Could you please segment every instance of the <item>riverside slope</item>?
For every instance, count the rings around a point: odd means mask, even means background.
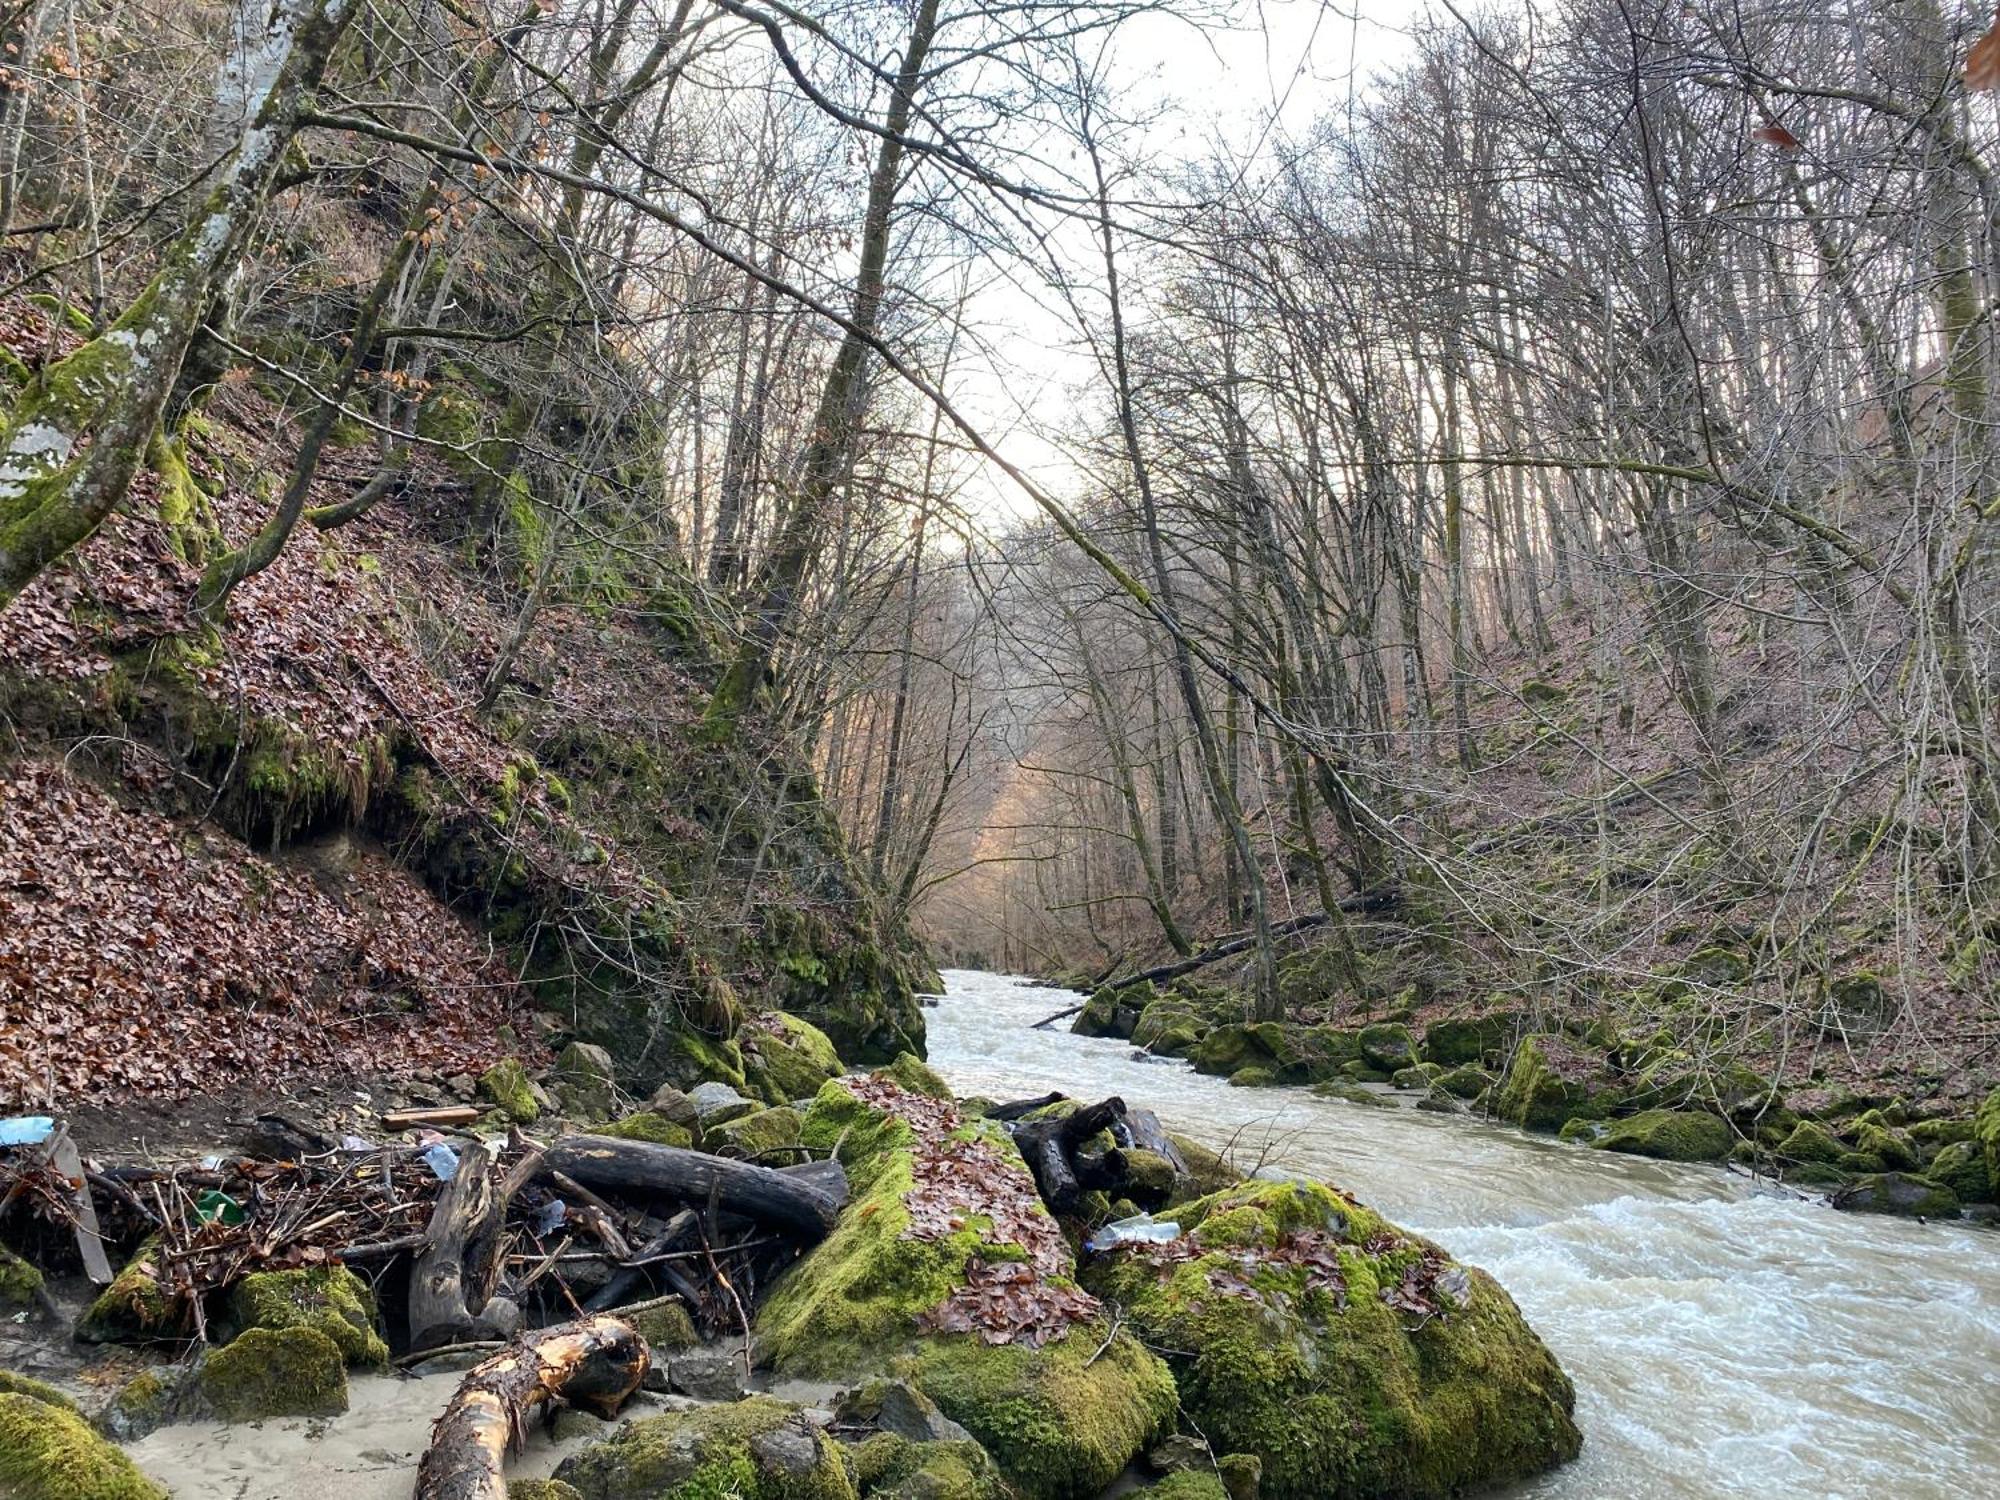
[[[1509,1493],[1538,1500],[1709,1500],[1733,1496],[1938,1499],[1976,1493],[2000,1467],[1993,1372],[2000,1369],[2000,1232],[1959,1224],[1923,1224],[1842,1214],[1809,1201],[1763,1194],[1726,1172],[1614,1156],[1459,1119],[1317,1099],[1301,1089],[1236,1090],[1177,1061],[1140,1059],[1127,1042],[1031,1029],[1034,1021],[1083,997],[1001,975],[947,970],[945,1001],[930,1013],[931,1061],[960,1093],[1012,1098],[1058,1088],[1082,1098],[1120,1094],[1249,1166],[1261,1159],[1338,1183],[1383,1213],[1496,1275],[1574,1378],[1586,1447],[1579,1461]]]

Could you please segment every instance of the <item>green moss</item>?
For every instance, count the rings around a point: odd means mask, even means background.
[[[1995,1088],[1983,1101],[1977,1111],[1974,1122],[1976,1137],[1980,1143],[1990,1177],[2000,1185],[2000,1088]]]
[[[1468,1064],[1452,1068],[1435,1078],[1435,1087],[1454,1097],[1468,1100],[1477,1099],[1494,1085],[1492,1076],[1479,1067]]]
[[[670,1301],[621,1316],[640,1334],[652,1351],[678,1352],[694,1347],[700,1340],[687,1309],[677,1301]]]
[[[375,1301],[369,1286],[348,1269],[324,1267],[254,1274],[243,1279],[230,1293],[229,1314],[239,1333],[254,1329],[282,1330],[302,1327],[318,1329],[334,1342],[348,1365],[386,1365],[390,1351],[378,1332]]]
[[[1132,1030],[1130,1038],[1134,1045],[1161,1055],[1180,1056],[1191,1052],[1208,1030],[1208,1023],[1182,999],[1170,996],[1154,1000],[1144,1008]]]
[[[1278,1085],[1279,1080],[1275,1072],[1269,1068],[1258,1066],[1247,1066],[1229,1075],[1227,1081],[1230,1086],[1244,1088],[1272,1087]]]
[[[1816,1121],[1800,1121],[1777,1147],[1778,1155],[1790,1162],[1830,1165],[1838,1162],[1846,1150],[1830,1131]]]
[[[898,1055],[887,1067],[877,1070],[879,1075],[888,1077],[909,1091],[940,1099],[950,1100],[953,1096],[950,1086],[935,1070],[915,1055],[907,1052]]]
[[[155,1370],[147,1369],[136,1375],[120,1387],[99,1417],[98,1425],[108,1435],[121,1442],[134,1441],[147,1435],[166,1422],[175,1404],[177,1387]]]
[[[975,1442],[961,1440],[916,1442],[889,1431],[873,1433],[849,1452],[856,1487],[871,1500],[1013,1500],[1013,1493],[990,1456]]]
[[[1265,1500],[1370,1500],[1384,1495],[1431,1500],[1521,1479],[1574,1456],[1580,1445],[1569,1382],[1503,1290],[1481,1271],[1456,1266],[1438,1283],[1441,1312],[1427,1317],[1401,1313],[1382,1298],[1429,1247],[1320,1184],[1255,1182],[1185,1205],[1176,1214],[1200,1254],[1185,1263],[1156,1263],[1140,1252],[1107,1257],[1086,1273],[1086,1282],[1120,1306],[1146,1343],[1172,1351],[1181,1403],[1191,1423],[1219,1450],[1258,1456]],[[1339,1295],[1300,1264],[1257,1256],[1302,1231],[1333,1241],[1344,1285]],[[1240,1295],[1248,1255],[1254,1296]]]
[[[1242,1181],[1245,1175],[1232,1166],[1224,1157],[1186,1136],[1170,1135],[1170,1139],[1178,1150],[1190,1174],[1190,1181],[1182,1187],[1180,1201],[1189,1201],[1221,1191]]]
[[[1057,1500],[1094,1495],[1116,1475],[1173,1410],[1172,1381],[1163,1365],[1124,1334],[1085,1322],[1037,1351],[1020,1345],[990,1346],[969,1335],[919,1337],[919,1319],[963,1285],[974,1260],[1020,1259],[1022,1247],[995,1234],[992,1219],[968,1202],[957,1228],[933,1226],[934,1239],[913,1239],[907,1197],[915,1185],[913,1135],[908,1124],[861,1104],[842,1084],[830,1081],[815,1099],[801,1130],[806,1143],[829,1148],[839,1140],[854,1195],[831,1236],[776,1282],[756,1318],[760,1347],[779,1374],[843,1380],[890,1371],[914,1385],[981,1441],[1026,1500]],[[968,1121],[962,1133],[1005,1152],[1020,1177],[1006,1189],[1010,1206],[1024,1198],[1045,1214],[1003,1131],[986,1121]]]
[[[1275,1022],[1219,1025],[1208,1031],[1191,1055],[1197,1071],[1232,1078],[1246,1068],[1262,1069],[1276,1083],[1309,1084],[1339,1075],[1350,1064],[1363,1062],[1358,1034],[1327,1026],[1315,1027]]]
[[[1156,1485],[1144,1492],[1152,1500],[1229,1500],[1229,1492],[1215,1474],[1190,1470],[1184,1470],[1168,1476]]]
[[[1983,1155],[1977,1145],[1971,1142],[1954,1142],[1943,1147],[1925,1170],[1925,1176],[1947,1188],[1962,1202],[1991,1202],[1995,1196],[1996,1185],[1988,1171]]]
[[[800,1145],[801,1115],[788,1105],[760,1110],[704,1131],[704,1146],[711,1151],[726,1145],[746,1159],[755,1160],[767,1153],[780,1153],[785,1148]],[[797,1153],[789,1153],[783,1159],[766,1165],[782,1165],[798,1159]]]
[[[778,1010],[757,1015],[737,1035],[747,1087],[753,1096],[778,1106],[813,1097],[826,1081],[840,1075],[845,1068],[833,1044],[823,1031],[805,1020]]]
[[[138,1342],[175,1338],[186,1332],[185,1313],[158,1280],[152,1257],[157,1249],[157,1242],[148,1240],[96,1299],[77,1325],[76,1338],[85,1343]]]
[[[1918,1155],[1914,1146],[1907,1136],[1883,1123],[1871,1112],[1855,1122],[1852,1128],[1854,1143],[1860,1153],[1878,1160],[1890,1169],[1914,1169],[1918,1164]]]
[[[516,1479],[507,1484],[507,1500],[583,1500],[581,1493],[572,1486],[563,1481],[551,1479]]]
[[[1135,1037],[1137,1025],[1143,1014],[1157,999],[1157,993],[1151,982],[1136,984],[1108,985],[1095,991],[1071,1024],[1073,1034],[1089,1037],[1111,1036],[1123,1039]]]
[[[1107,1337],[1106,1328],[1084,1325],[1038,1350],[1019,1345],[989,1346],[972,1337],[930,1340],[896,1367],[980,1442],[1024,1500],[1084,1500],[1097,1495],[1172,1419],[1177,1401],[1172,1377],[1155,1356],[1126,1336]],[[1100,1344],[1104,1353],[1090,1363]]]
[[[1602,1115],[1603,1107],[1593,1099],[1584,1068],[1579,1066],[1574,1048],[1557,1036],[1543,1034],[1526,1037],[1515,1052],[1493,1106],[1500,1118],[1523,1128],[1554,1131],[1572,1117]]]
[[[660,1070],[664,1080],[684,1090],[691,1090],[700,1083],[710,1081],[725,1083],[747,1096],[753,1091],[747,1079],[741,1047],[733,1038],[723,1038],[680,1028],[665,1039]]]
[[[0,1392],[27,1396],[46,1404],[70,1411],[77,1410],[75,1403],[63,1392],[45,1382],[0,1369]]]
[[[1416,1042],[1408,1027],[1397,1023],[1379,1023],[1362,1028],[1357,1039],[1362,1059],[1376,1069],[1392,1074],[1413,1064],[1417,1058]]]
[[[1677,1162],[1710,1162],[1725,1159],[1735,1138],[1728,1124],[1718,1116],[1701,1111],[1654,1109],[1611,1122],[1594,1144],[1599,1149]]]
[[[224,1422],[250,1422],[285,1416],[329,1416],[346,1412],[348,1402],[346,1372],[341,1348],[325,1331],[309,1325],[282,1329],[254,1328],[208,1356],[199,1375],[200,1389],[211,1410]]]
[[[1888,1214],[1908,1217],[1945,1218],[1956,1216],[1959,1206],[1957,1198],[1949,1188],[1922,1175],[1891,1172],[1864,1174],[1837,1193],[1832,1200],[1837,1207],[1854,1211]]]
[[[38,1269],[5,1247],[0,1245],[0,1309],[30,1309],[38,1306],[44,1285],[44,1278]]]
[[[1488,1053],[1503,1048],[1515,1024],[1515,1017],[1503,1013],[1473,1018],[1447,1018],[1432,1022],[1424,1031],[1423,1054],[1427,1060],[1449,1068],[1465,1064],[1480,1064]]]
[[[124,1454],[98,1434],[75,1412],[18,1392],[0,1393],[0,1492],[14,1500],[166,1500],[166,1491],[145,1477]]]
[[[508,1057],[493,1065],[478,1079],[478,1096],[497,1105],[514,1124],[534,1124],[540,1113],[527,1071],[518,1059]]]
[[[620,1139],[634,1140],[671,1147],[688,1148],[693,1145],[694,1136],[686,1126],[675,1122],[648,1108],[626,1116],[617,1121],[594,1129],[593,1133]]]
[[[856,1500],[856,1491],[839,1446],[792,1405],[764,1396],[751,1396],[737,1402],[639,1419],[622,1427],[609,1438],[565,1459],[555,1474],[586,1500]]]

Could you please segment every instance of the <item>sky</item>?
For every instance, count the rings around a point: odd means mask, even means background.
[[[1426,12],[1425,0],[1249,0],[1240,11],[1241,25],[1203,35],[1164,15],[1140,17],[1121,30],[1114,62],[1122,92],[1156,104],[1142,147],[1169,159],[1202,156],[1218,145],[1240,159],[1254,153],[1275,135],[1300,134],[1321,115],[1344,109],[1373,76],[1391,67],[1408,51],[1408,28]],[[989,347],[953,385],[963,407],[1006,456],[1063,499],[1074,499],[1082,479],[1054,436],[1074,427],[1074,395],[1096,372],[1066,314],[1039,288],[990,280],[974,295],[973,318]],[[983,526],[997,531],[1035,511],[1033,501],[999,471],[984,467],[960,498]]]

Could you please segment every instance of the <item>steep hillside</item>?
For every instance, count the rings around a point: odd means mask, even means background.
[[[434,458],[416,457],[399,494],[339,531],[300,530],[276,564],[238,589],[212,623],[188,604],[205,555],[260,523],[296,440],[297,420],[252,382],[220,386],[172,447],[160,442],[113,522],[16,601],[0,647],[0,1098],[15,1105],[201,1091],[304,1072],[467,1071],[555,1032],[605,1043],[634,1088],[693,1072],[705,1044],[731,1035],[747,1008],[781,1005],[817,1020],[854,1061],[922,1048],[922,954],[883,924],[808,776],[784,749],[718,748],[698,722],[718,665],[695,586],[649,557],[590,578],[586,559],[539,613],[493,710],[478,710],[482,685],[519,605],[501,583],[535,564],[539,519]],[[13,304],[4,321],[18,376],[81,341],[61,309]],[[365,480],[374,460],[356,443],[323,461],[313,501],[336,502]],[[440,384],[462,406],[487,398]]]

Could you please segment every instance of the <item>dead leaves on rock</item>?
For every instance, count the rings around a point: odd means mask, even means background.
[[[849,1080],[846,1086],[866,1104],[905,1122],[913,1131],[913,1187],[903,1201],[910,1218],[907,1237],[933,1243],[974,1227],[985,1244],[1019,1252],[1019,1258],[971,1258],[964,1282],[942,1304],[923,1313],[919,1326],[930,1332],[975,1334],[988,1344],[1021,1343],[1036,1347],[1061,1338],[1075,1325],[1099,1317],[1102,1305],[1071,1282],[1072,1261],[1067,1241],[1042,1202],[1034,1181],[1016,1152],[979,1137],[962,1138],[963,1118],[953,1103],[908,1091],[883,1076]]]

